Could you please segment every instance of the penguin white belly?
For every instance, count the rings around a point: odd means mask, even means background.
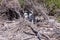
[[[24,13],[24,14],[25,19],[29,18],[28,17],[27,13]]]

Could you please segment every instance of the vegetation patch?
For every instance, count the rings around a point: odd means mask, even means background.
[[[1,3],[2,0],[0,0]]]
[[[45,0],[45,3],[47,7],[50,11],[49,15],[50,14],[56,15],[55,14],[57,15],[55,11],[56,9],[60,9],[60,0]],[[60,16],[58,16],[57,19],[58,22],[60,22]]]
[[[20,5],[24,6],[22,5],[24,5],[24,0],[19,0]]]
[[[59,8],[60,8],[60,0],[46,0],[47,7],[48,6],[50,6],[48,7],[53,6],[54,3],[56,7]]]
[[[0,5],[1,3],[1,1],[3,0],[0,0]]]

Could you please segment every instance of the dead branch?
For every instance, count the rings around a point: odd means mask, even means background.
[[[34,34],[28,33],[27,32],[24,32],[25,34],[28,34],[28,35],[34,35],[34,36],[37,36],[38,39],[41,40],[41,36],[45,37],[47,40],[50,40],[50,37],[42,33],[38,32],[35,30],[30,26],[30,28],[32,30]],[[34,35],[35,34],[35,35]]]

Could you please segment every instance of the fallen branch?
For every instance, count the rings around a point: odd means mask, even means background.
[[[50,40],[50,37],[46,35],[45,35],[42,33],[38,32],[31,27],[29,28],[32,30],[34,34],[29,33],[25,32],[23,33],[30,35],[34,35],[35,33],[35,37],[36,35],[38,39],[41,40],[41,36],[43,36],[48,40]]]

